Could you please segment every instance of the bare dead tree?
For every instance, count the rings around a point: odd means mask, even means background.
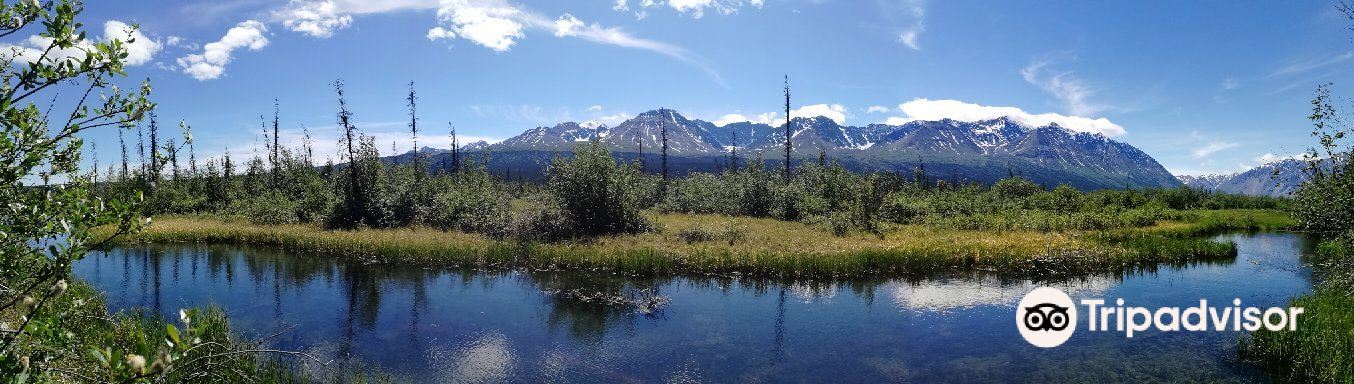
[[[302,125],[303,133],[302,143],[304,155],[304,162],[308,168],[313,166],[313,140],[307,126]]]
[[[668,156],[669,142],[666,122],[670,115],[670,111],[665,109],[660,109],[660,119],[659,123],[660,127],[661,143],[661,171],[663,184],[659,187],[666,193],[666,188],[669,177]]]
[[[737,138],[737,134],[736,130],[731,130],[731,136],[732,134],[730,149],[730,163],[731,169],[738,169],[737,145],[738,146]]]
[[[448,125],[452,143],[451,144],[451,160],[452,158],[451,172],[458,174],[461,169],[460,148],[457,134],[456,127],[449,122]]]
[[[785,149],[784,168],[783,176],[786,183],[790,182],[791,172],[791,153],[792,149],[791,136],[791,117],[790,113],[791,103],[791,96],[790,89],[788,85],[788,75],[785,75],[784,82],[784,90],[785,102],[784,106],[786,115],[785,140],[784,145]]]
[[[118,133],[119,143],[121,150],[121,177],[125,178],[129,174],[128,153],[124,137],[123,130],[118,128]]]
[[[279,118],[280,111],[278,99],[275,98],[274,103],[274,114],[272,122],[272,137],[273,141],[270,156],[270,161],[275,171],[278,167],[278,162],[280,161]]]
[[[153,110],[150,114],[149,140],[150,150],[150,168],[149,172],[152,183],[150,184],[153,186],[155,182],[159,180],[160,176],[161,166],[159,163],[159,151],[157,135],[158,129],[158,116]]]
[[[408,104],[410,120],[409,127],[411,132],[413,151],[413,163],[416,169],[416,177],[421,178],[426,171],[426,167],[422,166],[421,155],[419,151],[418,140],[417,111],[416,106],[417,98],[415,88],[415,84],[412,80],[409,84],[409,91],[406,99]]]

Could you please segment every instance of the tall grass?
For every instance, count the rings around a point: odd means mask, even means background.
[[[695,273],[806,276],[914,275],[979,270],[1005,275],[1040,276],[1122,271],[1158,265],[1229,259],[1235,255],[1235,245],[1188,237],[1224,227],[1234,215],[1251,215],[1267,223],[1283,224],[1279,215],[1259,211],[1250,213],[1199,214],[1193,222],[1170,222],[1147,228],[1110,231],[973,231],[935,228],[921,225],[890,225],[877,234],[859,231],[836,237],[821,225],[768,219],[711,215],[650,214],[659,231],[592,238],[580,241],[547,243],[498,240],[488,236],[423,228],[333,231],[310,225],[265,226],[208,217],[172,217],[160,219],[130,241],[229,243],[267,245],[331,256],[354,257],[370,261],[442,266],[455,265],[601,270],[635,274]]]
[[[1240,349],[1242,358],[1266,367],[1279,378],[1293,381],[1354,383],[1354,248],[1342,241],[1326,241],[1318,248],[1316,260],[1322,279],[1312,294],[1293,299],[1289,305],[1305,308],[1304,316],[1299,316],[1295,331],[1270,331],[1261,329],[1242,341]]]

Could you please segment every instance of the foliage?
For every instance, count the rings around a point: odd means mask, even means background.
[[[577,147],[573,159],[556,158],[547,170],[547,187],[558,198],[571,227],[578,236],[594,236],[623,233],[636,233],[650,230],[650,225],[640,212],[635,186],[642,176],[635,165],[619,164],[613,158],[608,149],[597,141]]]
[[[80,307],[60,299],[69,287],[70,264],[84,257],[88,249],[106,241],[110,236],[94,236],[89,229],[100,226],[113,226],[115,235],[133,231],[138,227],[133,200],[108,200],[91,195],[89,178],[77,172],[83,140],[77,136],[84,131],[107,126],[127,127],[140,120],[154,105],[147,99],[151,86],[144,84],[133,92],[125,92],[111,82],[122,74],[127,52],[122,39],[95,42],[84,40],[83,25],[75,20],[82,10],[79,2],[65,0],[41,3],[35,2],[0,3],[0,36],[9,36],[36,27],[48,43],[46,49],[1,56],[0,123],[0,201],[5,201],[5,213],[0,216],[0,322],[6,325],[0,333],[0,379],[13,382],[45,380],[52,374],[53,350],[69,343],[71,336],[65,324],[66,316]],[[78,90],[83,95],[67,112],[51,115],[33,102],[63,87]]]

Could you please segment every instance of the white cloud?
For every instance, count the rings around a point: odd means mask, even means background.
[[[712,122],[715,126],[723,126],[734,123],[744,122],[748,122],[771,125],[774,123],[775,119],[778,114],[773,112],[760,114],[749,117],[739,113],[727,114]]]
[[[1220,151],[1236,147],[1240,144],[1229,142],[1212,141],[1196,149],[1192,152],[1192,156],[1197,159],[1202,159]]]
[[[593,105],[586,109],[586,111],[591,112],[599,112],[603,110],[603,107],[600,105]]]
[[[0,57],[13,58],[16,62],[29,63],[42,59],[49,63],[61,62],[70,59],[83,59],[88,53],[94,49],[93,42],[86,40],[81,42],[70,48],[54,48],[43,57],[44,53],[54,40],[37,34],[20,41],[18,45],[0,44]],[[111,20],[104,23],[102,42],[115,40],[124,41],[123,45],[128,55],[123,62],[126,66],[138,66],[151,62],[155,54],[163,48],[163,44],[144,35],[140,30],[120,21]]]
[[[620,112],[612,115],[603,116],[597,119],[598,120],[609,125],[614,125],[623,122],[631,117],[631,115],[624,112]]]
[[[1265,77],[1268,78],[1298,74],[1344,62],[1354,58],[1354,51],[1353,51],[1325,58],[1308,60],[1291,63]]]
[[[800,107],[791,111],[791,116],[795,118],[809,118],[822,116],[830,119],[839,124],[845,124],[847,117],[847,108],[841,104],[814,104]],[[785,117],[777,112],[771,112],[752,115],[745,115],[738,112],[724,115],[711,122],[717,126],[722,126],[733,123],[746,122],[776,126],[783,125]]]
[[[503,0],[442,0],[437,14],[441,25],[429,31],[427,35],[432,40],[462,38],[498,52],[508,51],[518,40],[525,38],[527,29],[549,31],[558,37],[573,37],[597,43],[650,51],[672,57],[695,67],[705,72],[720,85],[724,85],[722,78],[699,56],[681,47],[670,44],[636,37],[618,27],[606,27],[595,23],[589,24],[567,13],[556,19],[549,18]]]
[[[1050,93],[1063,102],[1067,112],[1073,115],[1093,115],[1103,111],[1105,107],[1093,104],[1088,100],[1094,92],[1070,71],[1053,73],[1046,69],[1050,61],[1035,61],[1021,70],[1022,77],[1029,83],[1037,86]]]
[[[448,30],[441,27],[434,27],[429,30],[426,35],[426,38],[432,41],[443,40],[449,40],[455,38],[455,34]]]
[[[1227,90],[1231,90],[1236,88],[1240,86],[1240,81],[1231,77],[1227,77],[1229,78],[1225,78],[1221,84],[1222,89]]]
[[[281,22],[287,29],[319,38],[330,38],[335,31],[348,27],[352,24],[354,15],[381,13],[406,10],[438,9],[438,0],[289,0],[287,5],[272,12],[272,22]]]
[[[150,62],[156,53],[161,50],[162,44],[146,36],[138,29],[133,29],[130,25],[114,20],[105,22],[104,36],[106,40],[122,40],[129,56],[123,62],[130,66],[137,66]]]
[[[886,113],[890,111],[889,107],[879,106],[875,105],[877,106],[872,106],[868,107],[867,113]]]
[[[458,36],[498,52],[508,51],[517,40],[524,37],[522,20],[525,16],[524,11],[501,0],[442,0],[437,15],[439,21],[446,25],[448,30]]]
[[[348,27],[352,21],[352,16],[341,12],[334,0],[292,0],[285,9],[279,11],[275,18],[281,19],[285,27],[293,31],[302,33],[319,38],[327,38],[332,36],[334,31]]]
[[[1300,153],[1286,156],[1281,155],[1277,155],[1273,153],[1266,153],[1254,159],[1257,162],[1261,164],[1266,164],[1280,161],[1284,160],[1295,159],[1302,159],[1304,155]]]
[[[926,30],[925,21],[926,5],[924,0],[906,0],[901,3],[904,12],[908,18],[912,20],[911,24],[905,27],[898,37],[898,41],[914,50],[922,50],[918,40],[920,34]]]
[[[801,117],[816,117],[821,116],[829,118],[838,124],[845,124],[847,116],[846,113],[846,107],[840,104],[815,104],[813,105],[806,105],[791,111],[791,116],[796,118]]]
[[[1111,137],[1127,134],[1124,128],[1104,118],[1095,119],[1077,116],[1068,116],[1054,113],[1032,114],[1015,107],[1004,107],[986,106],[954,100],[932,100],[920,98],[901,104],[898,107],[906,116],[888,118],[884,124],[900,125],[919,120],[930,121],[948,119],[971,122],[1006,117],[1025,125],[1034,126],[1044,126],[1052,124],[1078,132],[1096,133]]]
[[[898,40],[913,50],[919,50],[921,49],[917,41],[919,34],[924,31],[924,27],[919,25],[912,28],[910,28],[901,33]]]
[[[667,5],[666,6],[680,13],[685,14],[697,19],[702,18],[707,10],[712,10],[725,15],[734,14],[744,7],[748,6],[760,8],[764,5],[764,0],[668,0],[664,1],[658,0],[641,0],[638,4],[642,10],[636,12],[636,16],[641,19],[645,18],[647,14],[643,9]],[[625,0],[616,0],[613,10],[625,12],[631,9]]]
[[[220,41],[209,43],[203,46],[203,54],[192,54],[179,58],[177,62],[183,72],[190,75],[198,80],[209,80],[218,78],[224,74],[225,67],[232,59],[233,52],[237,49],[244,48],[257,51],[267,46],[269,42],[266,36],[268,31],[264,23],[254,20],[247,20],[238,24],[226,32]]]
[[[556,27],[555,36],[562,37],[575,35],[579,29],[583,27],[586,24],[569,13],[566,13],[554,22]]]

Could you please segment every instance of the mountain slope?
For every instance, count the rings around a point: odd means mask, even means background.
[[[1152,158],[1133,146],[1108,139],[1101,135],[1076,132],[1054,125],[1031,127],[1004,118],[975,122],[948,120],[911,122],[901,125],[872,124],[864,127],[844,126],[824,117],[792,119],[790,129],[794,162],[816,161],[821,154],[854,170],[911,172],[921,168],[935,180],[989,183],[1016,173],[1044,185],[1068,184],[1081,189],[1172,187],[1181,183]],[[655,165],[662,145],[662,130],[667,129],[670,168],[677,174],[695,171],[715,171],[728,164],[729,150],[736,147],[742,161],[759,158],[778,165],[783,155],[786,127],[746,122],[718,126],[702,120],[689,119],[670,109],[660,109],[640,114],[613,127],[566,122],[550,127],[537,127],[502,142],[478,149],[492,154],[491,169],[527,177],[538,176],[552,156],[569,153],[578,143],[596,140],[609,146],[620,159],[636,159],[642,151],[646,164]]]
[[[1235,194],[1278,197],[1291,196],[1306,179],[1306,175],[1303,170],[1308,164],[1302,160],[1292,159],[1286,159],[1279,161],[1265,164],[1247,171],[1226,175],[1182,176],[1180,178],[1186,185],[1207,190]]]

